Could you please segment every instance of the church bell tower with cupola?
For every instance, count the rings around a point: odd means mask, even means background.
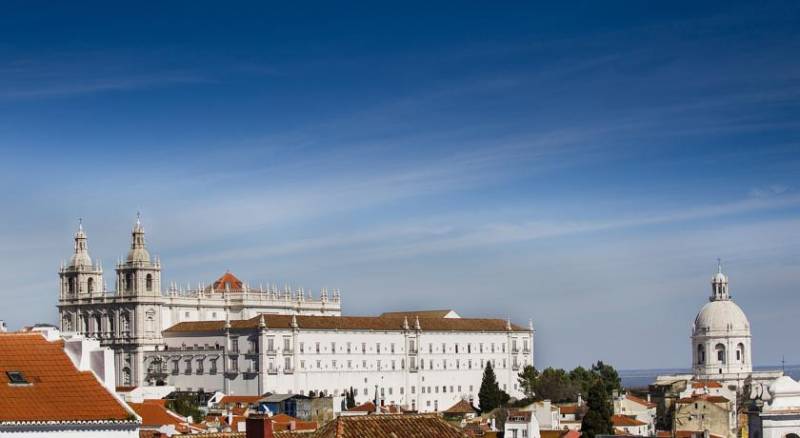
[[[124,296],[161,296],[161,267],[158,259],[153,262],[146,248],[144,227],[142,225],[140,217],[137,213],[137,219],[132,231],[132,244],[125,260],[118,263],[116,268],[117,276],[117,295]]]
[[[78,230],[74,236],[74,252],[69,261],[62,264],[59,270],[60,288],[59,302],[62,330],[67,331],[74,331],[79,330],[88,331],[88,322],[84,319],[79,319],[77,314],[66,310],[64,306],[101,297],[105,294],[103,279],[103,271],[100,263],[93,264],[88,251],[87,237],[80,220]]]

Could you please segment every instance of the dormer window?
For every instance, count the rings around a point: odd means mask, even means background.
[[[20,371],[7,371],[6,374],[11,385],[27,385],[31,383],[26,379],[24,374]]]

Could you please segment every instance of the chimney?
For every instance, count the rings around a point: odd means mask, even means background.
[[[233,419],[233,413],[230,407],[227,410],[227,425],[232,427]]]
[[[5,322],[6,321],[1,320],[0,321],[0,332],[7,332],[7,326]]]
[[[250,415],[246,420],[246,438],[273,438],[273,430],[272,421],[268,415],[258,414],[260,415]]]
[[[579,406],[579,407],[583,405],[583,401],[582,396],[579,392],[577,395],[577,406]]]
[[[651,395],[648,391],[647,396],[647,402],[650,403],[651,401]]]

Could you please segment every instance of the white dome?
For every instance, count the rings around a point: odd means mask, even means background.
[[[697,315],[694,324],[694,335],[702,335],[710,333],[729,333],[732,335],[750,335],[750,328],[748,319],[740,307],[732,301],[728,300],[723,300],[719,301],[712,301],[703,306],[703,307]]]

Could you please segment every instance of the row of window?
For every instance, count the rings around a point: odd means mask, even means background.
[[[496,343],[487,343],[484,349],[485,343],[477,343],[474,349],[472,343],[462,344],[454,343],[448,352],[447,343],[440,343],[441,348],[434,348],[440,346],[428,343],[428,353],[474,353],[482,353],[487,352],[494,353],[498,352],[505,353],[507,343],[499,343],[499,349]],[[350,341],[340,345],[333,341],[326,345],[321,342],[316,342],[307,350],[305,342],[299,342],[298,349],[300,353],[324,353],[335,354],[340,351],[349,354],[357,352],[367,354],[369,350],[366,342],[354,345]],[[395,343],[384,344],[377,342],[372,351],[377,354],[388,353],[397,353],[398,349]],[[272,337],[267,337],[267,352],[276,352],[276,339]],[[292,343],[290,337],[283,337],[283,352],[292,352]],[[251,353],[258,351],[258,341],[256,336],[248,338]],[[231,341],[232,350],[238,352],[238,338],[232,336]],[[411,340],[409,344],[409,352],[416,353],[416,340]],[[519,351],[516,339],[512,341],[511,353],[518,353]],[[526,338],[523,342],[523,352],[530,352],[529,345]]]

